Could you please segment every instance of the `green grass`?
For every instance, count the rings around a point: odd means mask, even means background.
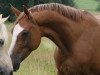
[[[21,64],[20,68],[16,73],[15,71],[14,75],[56,75],[56,69],[53,56],[55,48],[55,45],[49,40],[45,38],[43,38],[41,44],[38,49],[32,52]],[[87,10],[93,13],[100,13],[100,12],[96,11],[96,9],[98,5],[98,3],[94,0],[75,0],[75,4],[76,3],[78,8]],[[12,27],[12,23],[7,23],[8,31],[10,39],[8,40],[10,40],[9,45],[11,41],[11,34],[10,32]]]
[[[93,0],[75,0],[76,5],[80,8],[88,10],[90,10],[93,11],[91,10],[95,11],[98,5],[97,1]]]
[[[81,9],[83,9],[89,11],[93,13],[98,13],[96,12],[100,13],[100,11],[97,11],[98,6],[100,2],[100,1],[92,0],[75,0],[76,6]]]

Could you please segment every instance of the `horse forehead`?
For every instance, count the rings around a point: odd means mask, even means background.
[[[18,24],[16,25],[15,26],[13,30],[13,35],[16,36],[24,30],[23,26],[22,28],[20,24]]]

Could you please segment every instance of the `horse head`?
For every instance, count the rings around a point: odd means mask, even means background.
[[[4,23],[8,18],[9,17],[5,18],[2,18],[2,13],[0,16],[0,75],[13,75],[13,69],[11,60],[9,55],[8,54],[8,50],[7,46],[8,40],[8,36],[6,28]]]
[[[12,32],[12,41],[9,51],[9,53],[11,57],[14,70],[15,71],[19,69],[20,64],[32,51],[33,50],[37,49],[40,43],[41,39],[41,34],[38,26],[35,20],[33,15],[29,12],[25,6],[24,7],[24,12],[21,13],[19,10],[13,7],[12,6],[12,10],[14,13],[18,18],[15,22],[14,24],[15,24],[13,29]],[[23,17],[20,16],[23,15]]]

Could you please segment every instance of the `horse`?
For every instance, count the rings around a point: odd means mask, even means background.
[[[8,53],[8,36],[7,29],[4,23],[8,18],[9,17],[5,18],[2,18],[2,14],[0,14],[0,75],[13,75],[13,68],[11,59],[9,54]]]
[[[54,56],[55,61],[57,70],[57,75],[100,75],[100,26],[95,17],[90,13],[89,12],[78,9],[61,4],[57,3],[49,3],[47,4],[40,4],[32,7],[28,9],[26,6],[22,6],[24,7],[24,12],[21,12],[16,8],[12,6],[11,7],[11,8],[13,12],[16,16],[17,18],[15,22],[14,21],[14,26],[11,32],[12,32],[12,41],[9,49],[9,53],[11,57],[14,71],[18,71],[20,64],[25,58],[29,56],[30,53],[38,48],[40,44],[42,36],[48,38],[56,44],[57,48],[55,51]]]

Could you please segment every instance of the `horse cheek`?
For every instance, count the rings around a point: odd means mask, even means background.
[[[31,42],[30,40],[31,44],[30,45],[32,50],[33,50],[37,49],[40,44],[41,40],[41,35],[39,30],[34,30],[32,33],[31,38]]]

